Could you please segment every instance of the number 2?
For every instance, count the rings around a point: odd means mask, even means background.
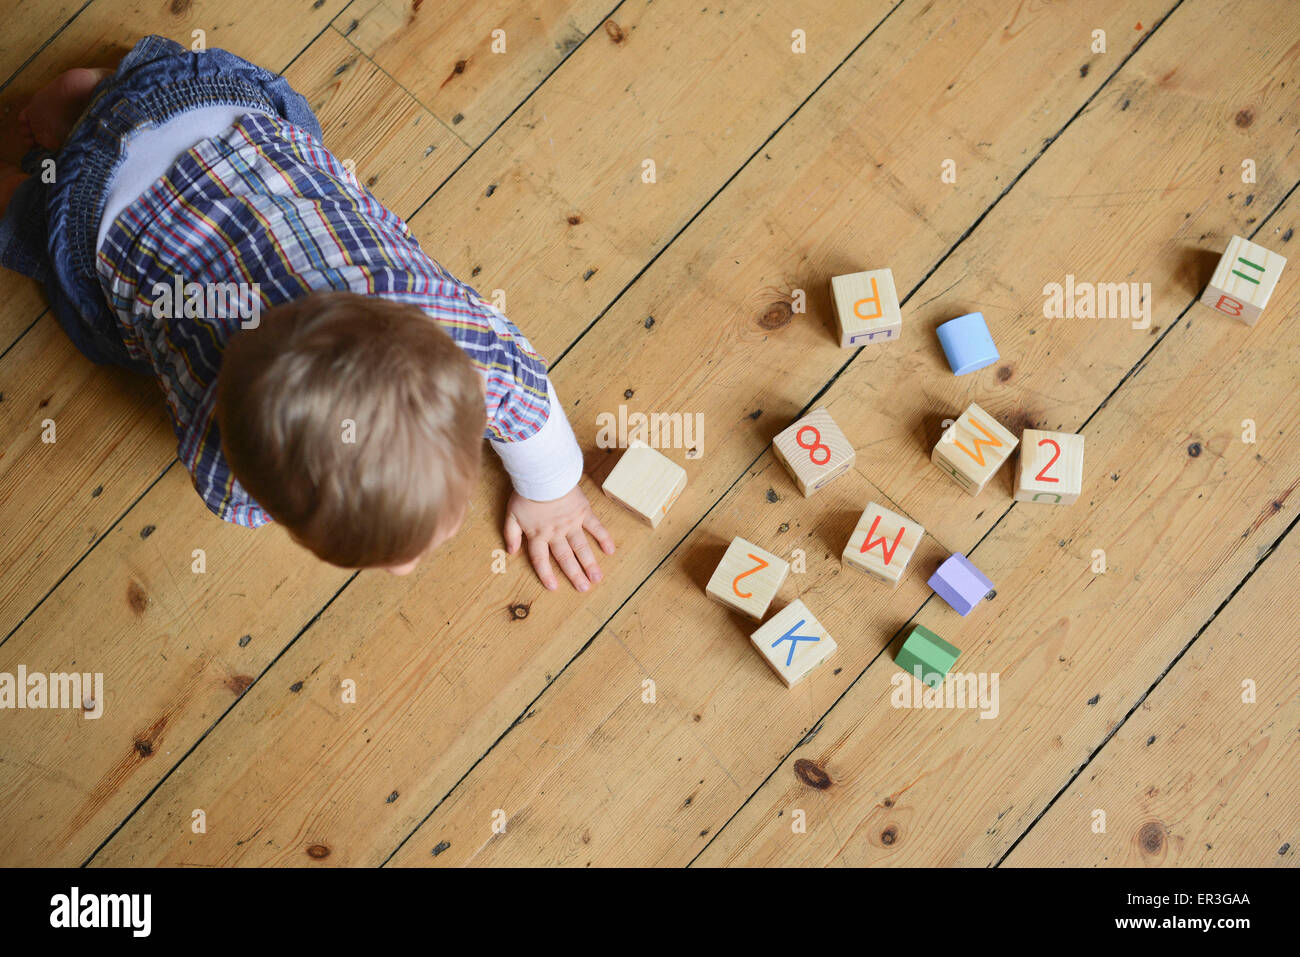
[[[758,563],[755,567],[737,576],[733,581],[733,590],[738,597],[743,598],[747,598],[754,597],[752,593],[744,593],[740,592],[738,587],[740,579],[760,571],[769,566],[768,562],[751,553],[746,556]]]
[[[1043,439],[1038,442],[1038,446],[1050,445],[1055,449],[1055,453],[1051,459],[1047,462],[1035,477],[1036,481],[1051,482],[1059,482],[1060,478],[1044,475],[1047,471],[1057,460],[1061,454],[1061,450],[1059,444],[1055,441],[1051,439]]]

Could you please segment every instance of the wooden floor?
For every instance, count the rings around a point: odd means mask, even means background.
[[[486,295],[505,290],[508,312],[544,354],[587,456],[583,486],[620,545],[593,593],[545,592],[521,556],[492,573],[507,482],[492,463],[463,534],[409,579],[323,567],[273,527],[255,533],[216,521],[193,493],[154,384],[91,365],[67,343],[34,284],[8,273],[0,284],[0,670],[103,672],[105,714],[20,710],[0,713],[0,865],[1294,865],[1300,845],[1300,647],[1296,640],[1300,497],[1300,261],[1292,263],[1255,329],[1194,304],[1229,236],[1241,234],[1293,259],[1300,208],[1300,24],[1286,0],[809,0],[803,3],[317,0],[20,0],[0,41],[0,106],[12,108],[63,68],[112,62],[144,32],[205,39],[284,73],[318,111],[328,144],[412,229],[429,253]],[[1071,508],[1012,504],[1010,468],[973,499],[928,461],[942,423],[975,401],[1005,424],[1086,434],[1085,494]],[[839,643],[835,658],[787,691],[747,643],[753,626],[705,598],[702,586],[733,535],[807,563],[782,586],[777,605],[802,596]],[[596,446],[597,414],[626,411],[702,414],[701,456],[667,450],[688,472],[688,488],[657,530],[642,528],[598,491],[616,455]],[[899,631],[919,622],[963,649],[957,670],[1000,675],[999,713],[891,706]],[[854,353],[836,346],[828,292],[831,275],[889,265],[905,298],[903,340]],[[806,501],[770,451],[771,438],[803,410],[825,405],[857,447],[857,469]],[[840,568],[838,554],[868,500],[915,517],[928,534],[897,591]],[[1044,318],[1043,286],[1075,281],[1150,283],[1151,327],[1120,319]],[[933,325],[977,308],[988,317],[1002,361],[959,379],[947,370]],[[996,582],[996,597],[963,620],[925,585],[949,552],[962,550]]]

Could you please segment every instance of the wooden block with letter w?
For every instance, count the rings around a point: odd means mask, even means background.
[[[932,462],[952,477],[957,484],[972,495],[978,495],[1016,447],[1017,439],[991,416],[973,402],[944,433],[932,454]]]

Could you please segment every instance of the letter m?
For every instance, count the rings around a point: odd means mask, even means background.
[[[888,544],[887,537],[883,535],[873,541],[872,537],[876,532],[882,516],[877,515],[874,519],[871,527],[866,536],[860,549],[860,553],[864,554],[875,545],[879,545],[886,565],[890,564],[893,556],[906,530],[905,526],[901,525],[892,545]]]

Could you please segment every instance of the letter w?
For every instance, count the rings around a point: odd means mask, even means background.
[[[954,443],[981,465],[986,465],[981,445],[988,445],[994,448],[1001,448],[1003,443],[991,433],[977,420],[972,416],[970,420],[970,424],[981,431],[988,439],[983,440],[976,437],[974,441],[975,451],[973,452],[954,439]]]

